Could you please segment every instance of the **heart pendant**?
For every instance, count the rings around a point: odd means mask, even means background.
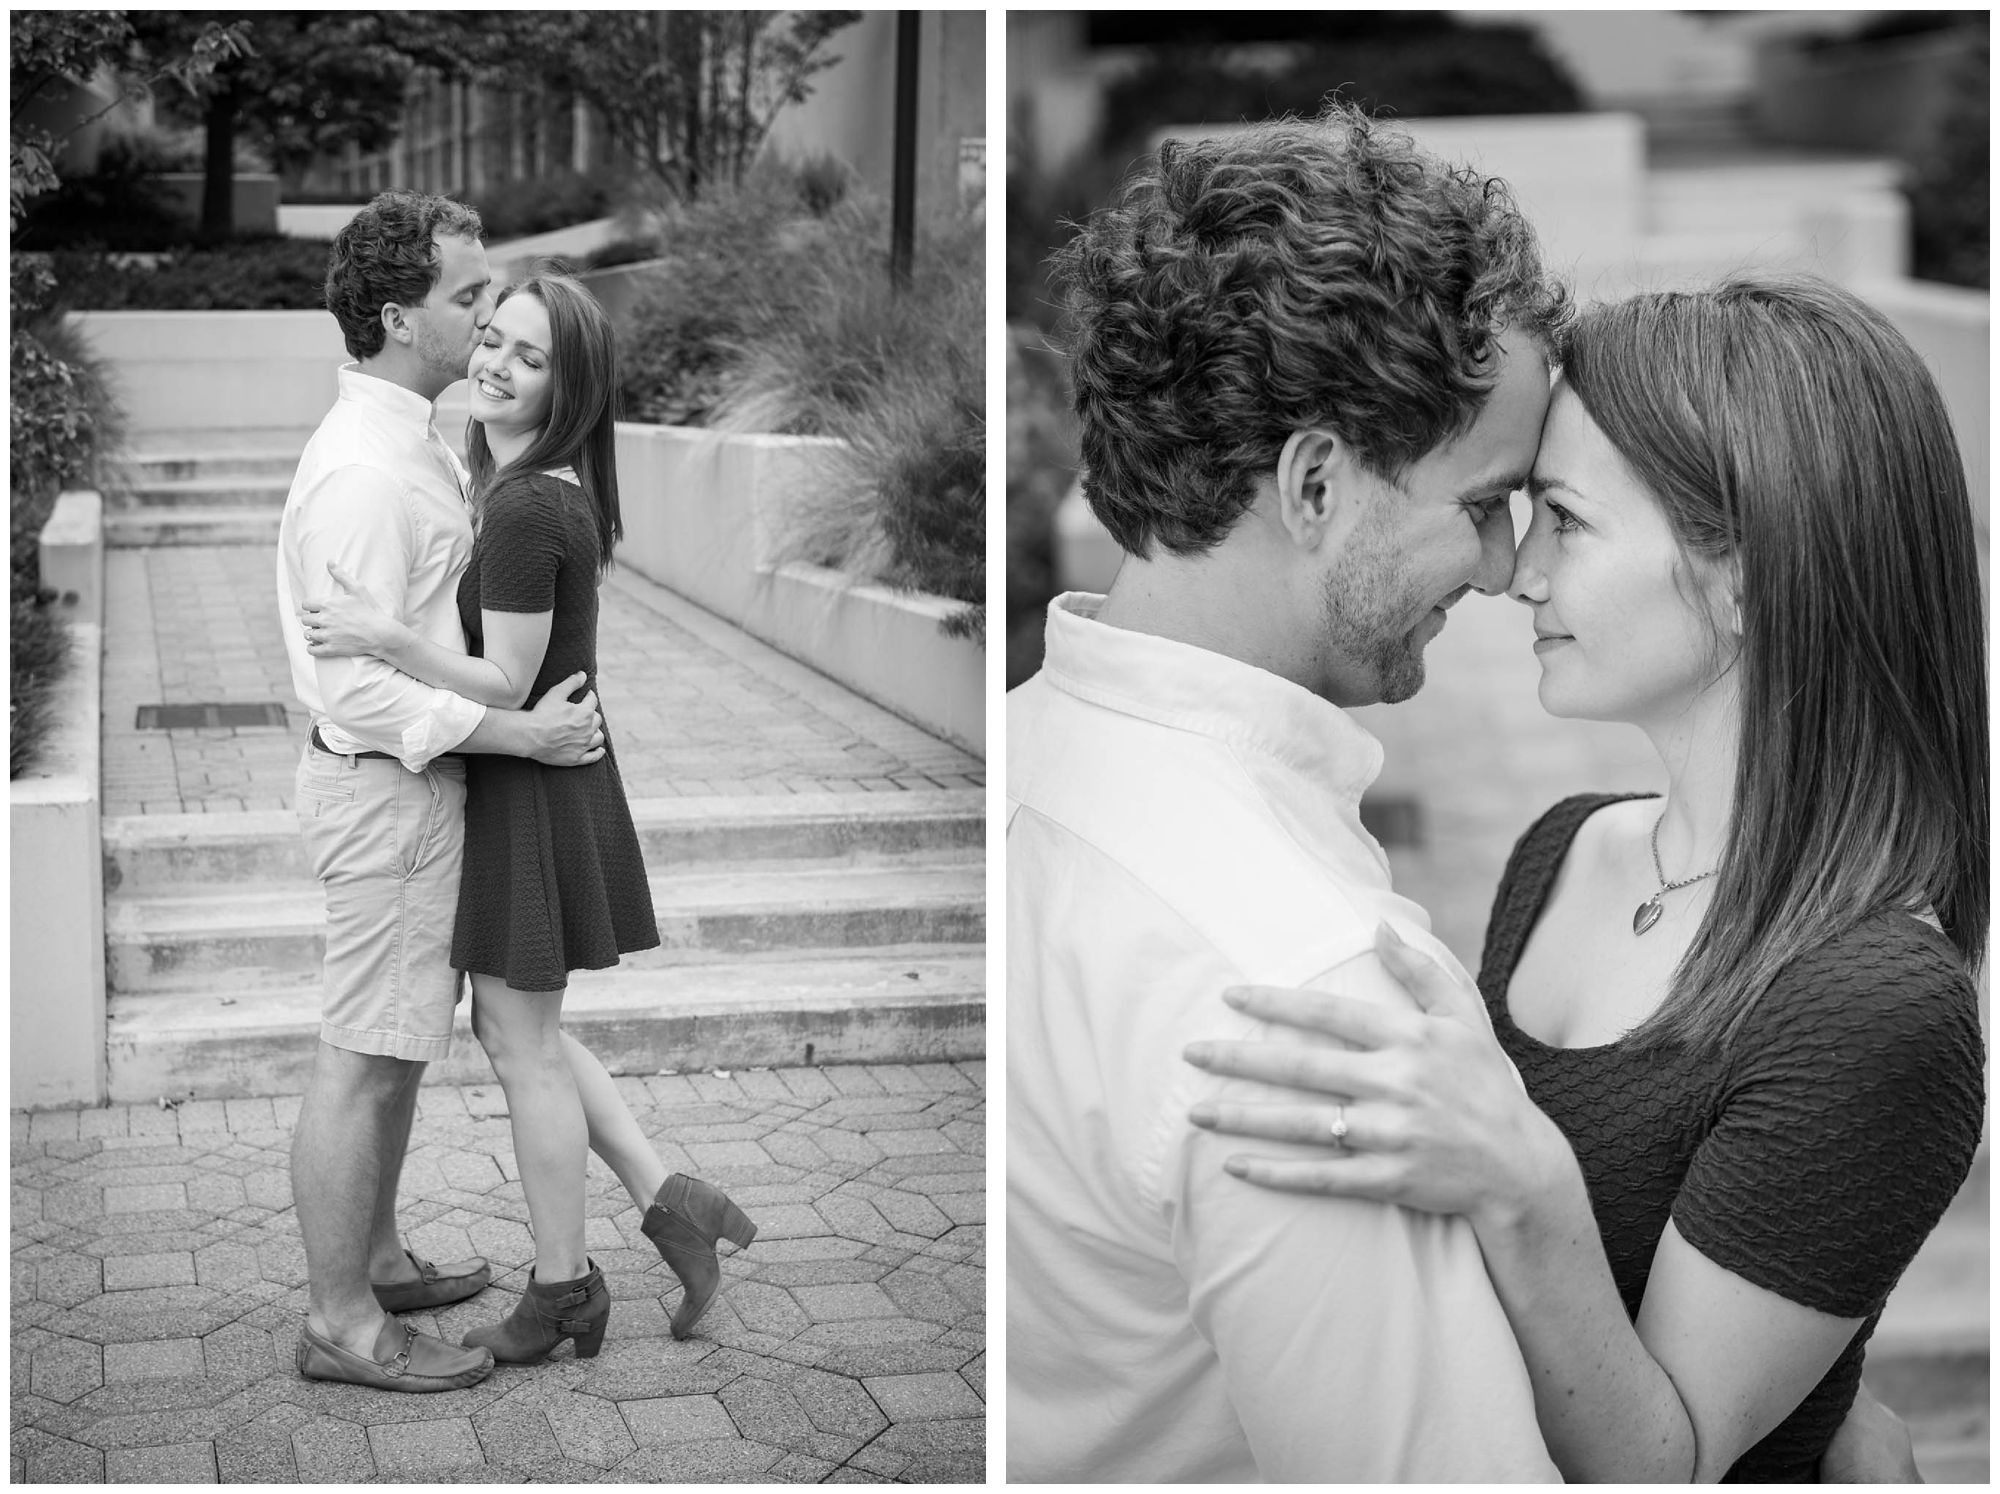
[[[1636,935],[1642,935],[1655,925],[1662,915],[1663,909],[1656,895],[1640,905],[1635,911],[1633,918],[1633,930]]]

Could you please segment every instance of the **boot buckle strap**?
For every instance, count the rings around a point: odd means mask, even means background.
[[[589,1320],[579,1319],[564,1319],[559,1322],[559,1330],[566,1334],[575,1335],[588,1334],[596,1325]]]

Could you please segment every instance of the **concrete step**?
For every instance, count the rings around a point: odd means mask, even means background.
[[[128,431],[124,454],[127,461],[158,457],[206,458],[210,455],[246,453],[289,456],[294,463],[317,428],[318,421],[310,424],[290,427],[222,427],[150,428]]]
[[[656,869],[696,866],[719,870],[777,860],[822,860],[860,863],[925,853],[979,851],[984,842],[984,799],[977,790],[864,795],[831,793],[633,800],[631,808],[645,858]],[[294,813],[287,811],[111,817],[103,821],[106,895],[187,894],[206,888],[230,894],[242,886],[317,885],[308,868]]]
[[[984,1056],[985,955],[982,948],[915,946],[847,956],[826,953],[648,970],[578,972],[564,998],[563,1025],[616,1074],[819,1063],[944,1061]],[[298,1094],[307,1083],[317,1043],[319,988],[310,986],[109,998],[109,1092],[113,1102]],[[427,1082],[489,1083],[492,1070],[470,1033],[469,1001],[461,1002],[450,1058],[428,1066]]]
[[[984,858],[959,858],[927,864],[846,865],[779,863],[755,870],[659,872],[649,878],[662,946],[627,958],[629,967],[651,969],[779,950],[850,949],[909,943],[976,943],[984,939]],[[107,985],[120,993],[256,989],[318,984],[324,953],[325,900],[317,886],[208,896],[115,897],[106,906]]]
[[[179,452],[152,450],[129,454],[119,463],[119,469],[130,484],[138,486],[162,482],[220,478],[257,477],[276,482],[281,491],[287,489],[298,464],[301,448],[280,449],[248,447],[239,449]]]
[[[152,478],[135,482],[107,496],[109,512],[136,514],[159,510],[282,508],[289,491],[291,474],[211,475],[170,478]]]
[[[114,548],[150,548],[170,546],[223,546],[276,545],[283,505],[279,503],[256,506],[213,506],[112,511],[105,514],[106,544]]]

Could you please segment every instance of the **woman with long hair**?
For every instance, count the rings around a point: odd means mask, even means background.
[[[1343,1045],[1198,1044],[1197,1066],[1318,1093],[1311,1101],[1196,1107],[1194,1123],[1237,1134],[1333,1147],[1332,1156],[1230,1157],[1226,1169],[1252,1183],[1467,1216],[1531,1371],[1543,1436],[1569,1480],[1806,1480],[1843,1474],[1866,1343],[1891,1289],[1968,1174],[1983,1122],[1982,1038],[1974,976],[1987,950],[1988,824],[1985,658],[1975,540],[1963,466],[1941,398],[1921,359],[1883,317],[1847,292],[1810,277],[1743,277],[1704,292],[1649,294],[1586,312],[1573,328],[1530,486],[1534,510],[1509,593],[1533,612],[1542,704],[1555,715],[1637,724],[1660,756],[1665,796],[1581,794],[1547,811],[1518,841],[1493,904],[1475,993],[1384,930],[1377,951],[1416,999],[1407,1011],[1305,992],[1231,991],[1225,999],[1251,1015],[1338,1037]]]
[[[474,1029],[504,1088],[535,1244],[535,1264],[521,1301],[508,1319],[465,1336],[501,1362],[539,1362],[567,1337],[581,1358],[598,1353],[611,1306],[601,1273],[585,1254],[585,1150],[597,1152],[643,1211],[642,1227],[684,1286],[671,1331],[685,1338],[720,1285],[715,1240],[748,1246],[757,1228],[723,1193],[701,1180],[668,1172],[600,1062],[559,1026],[570,971],[615,966],[621,955],[659,945],[646,869],[607,730],[603,757],[580,768],[550,768],[528,759],[487,755],[468,763],[465,851],[451,961],[471,974]],[[316,628],[314,655],[375,654],[414,677],[492,706],[528,708],[551,686],[582,670],[595,689],[599,583],[622,533],[615,462],[615,347],[608,316],[583,286],[563,274],[541,274],[504,292],[469,361],[472,421],[468,445],[476,508],[475,547],[457,595],[471,654],[460,655],[415,636],[335,569],[336,595],[299,610]]]

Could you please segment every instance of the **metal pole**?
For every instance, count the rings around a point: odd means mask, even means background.
[[[905,10],[897,12],[896,75],[892,201],[891,275],[893,284],[902,289],[909,284],[913,251],[916,181],[917,96],[920,12]]]

